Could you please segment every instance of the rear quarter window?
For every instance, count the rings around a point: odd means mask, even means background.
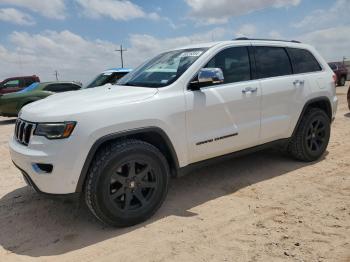
[[[303,73],[315,72],[323,70],[322,69],[320,65],[314,56],[308,50],[295,48],[287,48],[292,64],[293,68],[293,72],[296,74]]]

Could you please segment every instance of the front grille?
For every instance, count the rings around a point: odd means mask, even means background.
[[[15,127],[15,131],[14,136],[17,141],[22,144],[26,146],[29,144],[31,137],[33,134],[35,128],[35,124],[30,122],[28,122],[18,118],[16,121]]]

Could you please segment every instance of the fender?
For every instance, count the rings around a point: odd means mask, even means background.
[[[294,136],[297,129],[308,107],[309,108],[312,104],[316,104],[320,102],[322,103],[326,103],[326,108],[324,108],[320,107],[325,110],[328,116],[332,121],[332,110],[331,103],[329,98],[325,96],[321,96],[321,97],[312,98],[306,102],[302,110],[296,125],[295,126],[292,134],[292,138]]]
[[[179,168],[179,164],[176,152],[170,139],[166,133],[161,128],[157,127],[143,127],[145,128],[140,128],[122,131],[106,135],[96,140],[92,147],[90,149],[80,174],[76,189],[76,193],[82,192],[85,180],[91,163],[96,153],[101,145],[109,141],[115,140],[121,138],[130,137],[150,133],[155,133],[161,136],[166,143],[166,145],[169,150],[175,169],[178,170]]]

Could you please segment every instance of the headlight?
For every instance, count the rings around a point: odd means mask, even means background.
[[[44,136],[49,139],[59,139],[68,138],[71,134],[73,131],[76,124],[76,122],[65,122],[61,123],[38,123],[34,132],[34,135],[40,136]]]

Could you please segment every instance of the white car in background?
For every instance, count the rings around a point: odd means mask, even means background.
[[[105,71],[98,75],[88,84],[83,88],[93,88],[98,86],[102,86],[109,83],[112,84],[118,83],[116,82],[127,74],[131,72],[133,70],[130,68],[113,68]]]

